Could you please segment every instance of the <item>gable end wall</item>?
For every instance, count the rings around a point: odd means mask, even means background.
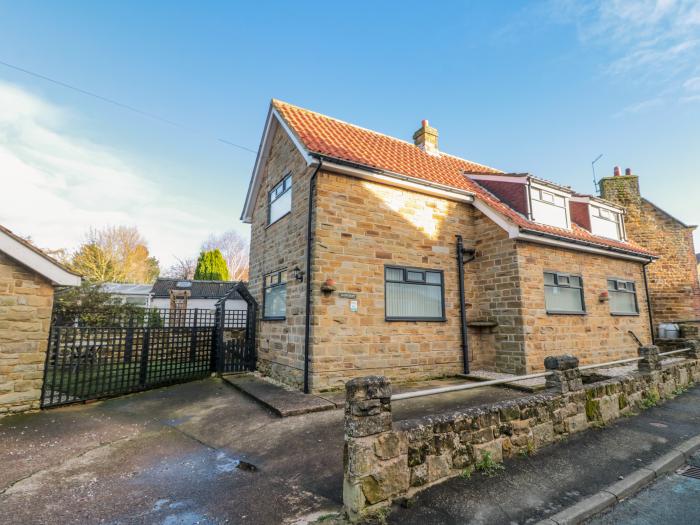
[[[285,320],[264,320],[263,279],[266,274],[285,268],[289,271],[298,266],[306,274],[306,243],[309,178],[312,171],[285,132],[278,128],[273,135],[269,156],[261,175],[261,186],[254,206],[251,230],[249,290],[260,306],[256,343],[258,359],[257,367],[263,373],[297,388],[303,387],[303,367],[305,316],[305,282],[289,279],[287,285],[287,311]],[[268,193],[288,172],[292,172],[292,200],[291,213],[268,226]]]
[[[47,344],[51,318],[54,288],[47,280],[0,252],[0,417],[6,414],[39,408]]]

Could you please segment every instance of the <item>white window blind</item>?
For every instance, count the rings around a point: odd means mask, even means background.
[[[443,303],[443,279],[442,272],[429,270],[411,269],[399,267],[385,267],[385,313],[387,320],[444,320]]]

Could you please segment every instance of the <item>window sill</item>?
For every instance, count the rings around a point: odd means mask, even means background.
[[[588,312],[582,311],[577,312],[561,311],[546,311],[547,315],[571,315],[586,316]]]
[[[640,315],[640,313],[639,312],[635,313],[619,313],[611,312],[610,314],[611,316],[620,317],[639,317]]]
[[[262,321],[282,321],[286,320],[286,317],[264,317],[263,316]]]
[[[274,225],[278,223],[283,219],[290,215],[291,213],[291,211],[289,211],[277,219],[273,222],[269,223],[265,226],[265,229],[267,229]]]
[[[385,322],[445,322],[448,320],[445,318],[401,318],[385,317]]]

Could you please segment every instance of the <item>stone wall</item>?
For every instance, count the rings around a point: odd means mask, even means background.
[[[698,279],[698,272],[692,233],[696,227],[688,227],[649,201],[641,197],[638,177],[634,175],[603,178],[600,182],[602,197],[624,206],[626,211],[625,222],[627,237],[661,257],[648,266],[648,276],[654,324],[684,320],[700,319],[700,285]]]
[[[548,358],[547,366],[553,373],[548,379],[549,390],[545,393],[456,412],[451,414],[392,423],[390,381],[382,377],[356,378],[346,385],[344,477],[343,492],[344,505],[351,519],[355,520],[397,498],[409,496],[434,484],[466,472],[471,472],[520,454],[529,455],[543,447],[593,426],[600,426],[671,397],[695,381],[700,381],[700,353],[696,342],[693,353],[683,362],[661,367],[657,347],[640,347],[640,371],[631,375],[583,385],[575,357]]]
[[[10,413],[39,408],[43,374],[51,315],[54,289],[51,284],[41,277],[0,253],[0,416]]]
[[[317,221],[314,248],[314,299],[312,367],[313,389],[342,387],[348,379],[361,375],[380,374],[402,381],[458,373],[462,370],[461,354],[455,235],[459,233],[465,237],[465,245],[470,246],[473,229],[470,206],[456,202],[344,176],[321,172],[318,181],[316,209]],[[386,264],[444,271],[446,321],[428,322],[385,321],[384,269]],[[337,292],[325,294],[319,290],[321,283],[330,278],[336,281]],[[357,312],[350,311],[350,300],[357,301]],[[355,294],[355,299],[342,298],[341,293]]]
[[[493,321],[495,328],[469,328],[471,366],[515,372],[524,369],[522,324],[520,320],[518,273],[515,244],[503,230],[470,205],[385,185],[321,171],[318,178],[313,278],[312,385],[314,390],[342,387],[348,379],[371,373],[402,381],[457,374],[463,370],[460,323],[458,270],[456,260],[456,235],[462,235],[465,247],[476,249],[476,260],[465,265],[465,294],[469,321]],[[446,321],[436,322],[385,321],[384,273],[385,264],[443,271]],[[337,292],[323,294],[319,287],[329,277],[336,281]],[[350,301],[357,301],[357,312],[350,311]],[[356,295],[354,299],[341,297],[341,293]]]
[[[645,344],[651,343],[651,336],[642,267],[641,263],[528,243],[520,243],[517,250],[523,299],[523,323],[525,327],[525,357],[528,364],[522,374],[541,370],[546,356],[572,352],[584,364],[600,363],[635,356],[639,345],[629,333],[630,330]],[[543,275],[545,271],[582,275],[584,291],[585,315],[547,314],[545,306]],[[636,283],[639,315],[611,315],[609,302],[600,302],[599,293],[607,291],[607,280],[611,278],[630,280]]]
[[[257,334],[258,369],[274,378],[299,388],[303,385],[305,312],[305,284],[290,278],[287,283],[287,311],[285,320],[264,320],[263,279],[266,274],[285,268],[289,271],[296,267],[306,271],[306,232],[310,170],[287,134],[278,129],[273,138],[268,160],[263,169],[261,186],[254,208],[251,232],[249,290],[260,306]],[[285,177],[288,173],[292,173],[292,200],[291,213],[268,226],[268,192]]]

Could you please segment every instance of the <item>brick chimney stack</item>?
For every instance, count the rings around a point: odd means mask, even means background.
[[[421,127],[413,134],[414,144],[427,153],[434,155],[439,155],[438,142],[438,130],[430,126],[428,120],[423,119],[421,123]]]
[[[605,199],[621,205],[626,208],[628,212],[635,212],[631,208],[639,208],[641,205],[641,199],[639,183],[639,179],[637,175],[633,175],[631,168],[626,168],[624,176],[621,173],[620,169],[617,165],[613,171],[613,176],[600,179],[600,196]]]

